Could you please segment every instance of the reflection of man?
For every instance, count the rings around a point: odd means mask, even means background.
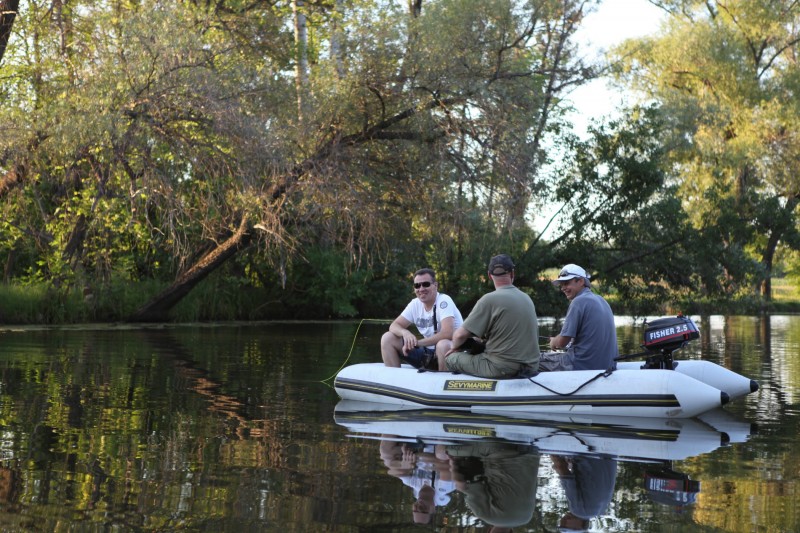
[[[479,441],[461,445],[447,446],[446,452],[450,459],[451,468],[457,489],[464,493],[466,503],[476,516],[485,522],[494,526],[494,531],[527,524],[533,516],[538,477],[539,456],[537,452],[529,447],[503,442],[487,442]]]
[[[591,518],[598,516],[605,511],[613,497],[617,472],[617,460],[607,457],[583,456],[579,455],[567,457],[552,454],[551,458],[554,470],[558,473],[568,501],[569,511],[560,520],[559,527],[564,531],[586,531],[589,527]]]
[[[404,484],[412,489],[416,500],[412,506],[412,515],[415,524],[428,524],[432,522],[436,507],[446,505],[450,500],[449,494],[456,488],[451,479],[449,463],[435,455],[433,447],[427,447],[417,450],[408,444],[394,441],[391,436],[385,435],[380,444],[380,453],[389,474],[399,478]]]

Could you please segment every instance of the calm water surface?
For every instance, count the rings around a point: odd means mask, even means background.
[[[379,360],[379,339],[388,324],[367,322],[243,324],[136,328],[90,327],[49,329],[0,327],[0,531],[489,531],[488,521],[515,526],[513,531],[554,532],[569,511],[589,516],[589,531],[664,531],[799,532],[800,426],[797,404],[800,381],[800,317],[696,317],[702,337],[679,352],[679,358],[707,359],[760,381],[761,390],[727,406],[711,420],[688,421],[621,434],[601,424],[586,428],[541,420],[516,426],[501,420],[441,420],[436,413],[421,413],[417,419],[392,415],[354,418],[344,411],[328,381],[343,364]],[[436,489],[434,517],[427,526],[414,525],[415,492],[431,478]],[[639,352],[642,324],[620,318],[618,326],[621,353]],[[472,431],[473,443],[422,438],[402,443],[409,431]],[[650,458],[615,455],[629,440],[648,443]],[[548,334],[556,325],[543,319],[542,334]],[[541,436],[536,446],[523,444],[532,434]],[[495,495],[489,506],[480,500],[486,492]]]

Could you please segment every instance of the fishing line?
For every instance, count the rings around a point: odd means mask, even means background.
[[[359,323],[355,333],[352,341],[350,350],[345,359],[339,368],[329,377],[320,382],[325,383],[334,378],[344,367],[348,362],[353,352],[356,341],[358,337],[358,333],[361,327],[364,322],[385,322],[388,320],[382,319],[362,319]]]

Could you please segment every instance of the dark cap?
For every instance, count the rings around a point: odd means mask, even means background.
[[[504,254],[493,256],[489,263],[488,270],[491,275],[498,276],[507,274],[514,270],[514,264],[509,256]]]

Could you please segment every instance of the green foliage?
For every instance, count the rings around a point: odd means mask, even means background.
[[[640,301],[643,308],[657,307],[669,292],[698,288],[694,276],[702,248],[697,247],[703,236],[692,228],[681,203],[677,198],[677,187],[669,178],[669,165],[664,145],[666,130],[662,113],[656,106],[633,110],[620,120],[591,130],[591,139],[573,143],[574,156],[555,184],[558,199],[563,202],[564,216],[560,217],[559,233],[553,241],[560,263],[579,263],[605,286],[616,291],[620,301]]]
[[[91,317],[83,301],[83,295],[81,291],[72,291],[66,292],[53,290],[48,284],[39,283],[22,286],[16,285],[0,285],[0,323],[13,324],[51,324],[87,322]]]
[[[327,318],[340,317],[354,317],[357,313],[354,303],[361,297],[366,289],[365,281],[369,275],[361,270],[350,271],[350,261],[346,254],[338,250],[314,248],[304,252],[304,261],[295,262],[289,270],[287,283],[293,294],[293,306],[303,316]]]
[[[213,274],[193,291],[176,306],[173,312],[174,320],[180,322],[194,322],[256,320],[264,317],[258,310],[264,309],[262,305],[265,300],[265,293],[263,289],[253,287],[240,277],[232,276],[224,270]],[[129,313],[133,311],[134,307],[127,309]],[[271,318],[289,318],[281,316]]]
[[[678,190],[696,229],[714,243],[720,274],[703,279],[705,291],[735,294],[743,283],[758,287],[771,273],[779,247],[797,248],[798,167],[800,148],[796,136],[800,108],[796,97],[799,79],[793,66],[797,53],[800,10],[794,1],[758,2],[739,0],[731,2],[676,1],[662,3],[670,17],[665,32],[654,37],[628,42],[617,51],[622,76],[649,99],[660,102],[676,139],[682,139],[671,153],[680,186]]]
[[[563,302],[540,273],[573,261],[595,271],[610,294],[650,307],[687,294],[736,298],[752,290],[779,265],[782,252],[800,247],[796,223],[798,170],[796,76],[788,61],[797,44],[788,25],[797,9],[780,2],[781,15],[737,1],[712,16],[699,15],[697,2],[664,2],[675,15],[666,33],[629,50],[623,65],[660,106],[631,110],[623,119],[596,128],[588,142],[572,142],[562,121],[564,93],[593,74],[576,53],[574,35],[591,1],[431,0],[412,13],[408,3],[373,1],[304,3],[309,40],[296,41],[293,10],[268,2],[78,2],[55,11],[44,1],[27,2],[15,24],[0,79],[0,256],[6,283],[46,288],[53,295],[38,313],[18,312],[32,320],[119,320],[206,258],[244,221],[247,247],[192,291],[172,315],[184,321],[220,318],[393,316],[409,299],[408,278],[418,267],[434,267],[445,291],[466,309],[489,288],[484,272],[488,258],[503,251],[518,261],[518,281],[546,311],[563,312]],[[546,234],[531,225],[532,215],[552,208],[553,194],[562,207]],[[748,40],[764,43],[765,57],[752,57]],[[554,160],[565,161],[557,173],[547,174]]]

